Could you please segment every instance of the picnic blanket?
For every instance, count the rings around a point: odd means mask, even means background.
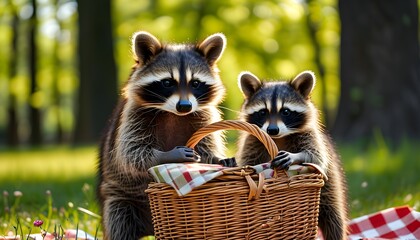
[[[362,239],[394,239],[411,240],[420,239],[420,213],[407,206],[401,206],[387,209],[379,212],[353,219],[349,223],[349,227],[350,231],[349,240]]]
[[[359,217],[349,221],[348,225],[349,231],[348,240],[383,240],[388,239],[397,240],[416,240],[420,239],[420,213],[407,206],[401,206],[383,210],[376,213],[371,214]],[[316,240],[324,240],[322,234],[319,229],[318,235]]]

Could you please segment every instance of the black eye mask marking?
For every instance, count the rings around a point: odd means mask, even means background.
[[[298,111],[293,111],[287,108],[283,108],[281,109],[280,110],[279,115],[286,127],[290,129],[295,129],[299,128],[303,126],[306,120],[306,117],[304,113],[296,112]]]
[[[177,82],[173,79],[167,78],[169,79],[164,79],[159,81],[155,81],[139,89],[139,93],[138,93],[144,101],[151,103],[163,103],[172,95],[177,91],[178,85],[177,87]]]

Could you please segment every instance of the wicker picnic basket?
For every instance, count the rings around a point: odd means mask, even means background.
[[[274,178],[264,179],[264,174],[256,174],[252,168],[228,168],[223,175],[193,190],[185,196],[180,197],[171,186],[165,183],[150,183],[146,191],[149,198],[156,239],[299,239],[316,239],[317,229],[320,195],[320,190],[324,183],[322,173],[309,173],[288,177],[285,171],[276,171]],[[192,148],[203,138],[214,131],[223,130],[241,130],[249,132],[260,140],[274,159],[278,151],[276,145],[268,135],[257,127],[242,121],[226,120],[211,124],[197,131],[188,142],[187,146]]]

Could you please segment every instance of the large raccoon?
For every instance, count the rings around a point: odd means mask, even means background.
[[[256,138],[249,134],[243,133],[239,141],[237,161],[239,166],[260,164],[272,160],[272,168],[286,169],[291,165],[305,162],[318,164],[324,171],[328,178],[321,192],[319,224],[325,239],[330,240],[346,239],[347,203],[347,189],[344,174],[339,157],[332,142],[319,122],[317,110],[310,100],[310,94],[315,84],[315,75],[309,71],[303,71],[291,81],[273,82],[262,82],[255,76],[248,72],[241,73],[238,79],[240,88],[245,97],[241,112],[241,119],[257,125],[272,137],[279,149],[279,153],[275,158],[271,159],[264,147]]]
[[[213,34],[197,45],[179,44],[163,44],[148,32],[137,32],[132,39],[132,49],[136,63],[124,88],[118,105],[115,109],[101,144],[98,177],[98,196],[103,216],[102,224],[105,240],[112,239],[130,240],[154,234],[149,203],[144,191],[151,179],[147,172],[150,167],[163,163],[192,162],[200,161],[204,163],[217,163],[224,157],[225,141],[223,133],[217,132],[205,138],[196,146],[195,151],[184,146],[192,134],[198,129],[213,122],[221,120],[221,114],[217,107],[224,97],[225,89],[219,77],[216,64],[225,48],[226,40],[223,34]]]

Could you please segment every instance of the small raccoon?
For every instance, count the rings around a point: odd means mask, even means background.
[[[221,114],[217,107],[224,97],[225,89],[219,77],[216,64],[225,49],[226,40],[223,34],[213,34],[197,45],[179,44],[162,44],[157,38],[146,32],[138,32],[133,36],[132,47],[136,63],[122,93],[119,103],[115,109],[101,143],[98,176],[98,185],[97,192],[103,216],[102,224],[105,240],[114,239],[130,240],[154,234],[148,198],[144,191],[151,179],[147,171],[150,167],[163,163],[192,162],[200,161],[204,163],[218,163],[224,156],[225,140],[222,132],[216,132],[203,139],[195,148],[197,152],[184,146],[189,138],[196,130],[213,122],[221,120]]]
[[[305,162],[318,164],[324,171],[328,178],[321,192],[319,224],[325,239],[330,240],[346,239],[347,205],[347,190],[344,174],[339,157],[331,140],[319,122],[317,110],[310,100],[310,95],[315,85],[315,75],[309,71],[303,71],[291,81],[285,82],[262,82],[255,76],[248,72],[241,73],[239,77],[239,86],[245,97],[241,113],[241,120],[255,124],[268,133],[275,142],[280,151],[275,158],[271,159],[265,148],[256,138],[249,134],[243,133],[238,144],[238,155],[236,159],[239,166],[260,164],[272,160],[272,167],[286,169],[291,165]]]

